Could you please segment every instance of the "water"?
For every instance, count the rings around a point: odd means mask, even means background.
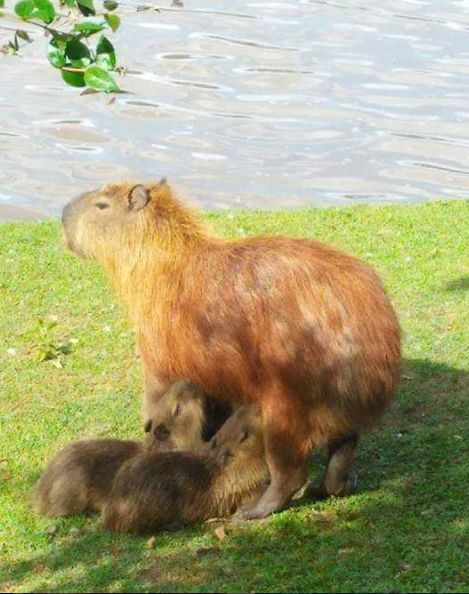
[[[119,95],[111,106],[108,97],[99,95],[80,97],[77,90],[65,87],[43,57],[44,41],[39,39],[24,52],[24,59],[0,56],[0,217],[21,219],[57,215],[65,202],[76,193],[102,185],[103,181],[129,178],[148,181],[166,175],[183,196],[203,206],[213,208],[238,207],[279,208],[311,205],[402,202],[469,196],[469,0],[299,0],[284,2],[225,0],[185,0],[183,8],[171,7],[168,0],[162,12],[146,11],[123,15],[123,25],[114,38],[120,63],[132,71],[118,83],[133,94]],[[1,19],[0,42],[6,40],[8,21]],[[120,5],[130,11],[132,4]]]

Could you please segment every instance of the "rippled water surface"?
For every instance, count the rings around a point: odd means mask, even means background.
[[[469,196],[469,0],[293,0],[283,2],[227,0],[184,0],[184,7],[171,7],[168,2],[161,11],[132,12],[132,4],[122,5],[128,11],[115,38],[120,63],[131,70],[119,83],[132,94],[118,95],[113,105],[102,95],[80,97],[78,90],[63,86],[56,71],[45,63],[43,38],[27,48],[23,58],[0,56],[0,217],[25,218],[57,214],[64,203],[75,193],[101,185],[105,181],[125,178],[152,179],[165,175],[185,196],[208,208],[235,206],[269,208],[361,202],[394,202]],[[0,21],[0,44],[8,37],[10,22]]]

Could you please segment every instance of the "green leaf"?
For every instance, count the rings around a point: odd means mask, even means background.
[[[118,2],[117,2],[113,0],[104,0],[104,1],[103,5],[106,10],[110,11],[114,11],[118,6]],[[2,0],[0,0],[1,3]]]
[[[121,23],[121,20],[119,16],[115,15],[106,14],[104,17],[109,26],[112,30],[114,32],[118,29]]]
[[[32,42],[32,40],[27,32],[23,30],[16,30],[16,32],[15,33],[17,37],[23,40],[28,42]]]
[[[96,13],[93,2],[93,0],[77,0],[77,4],[80,11],[84,16],[95,15]]]
[[[85,67],[89,65],[92,60],[90,52],[87,46],[81,42],[78,38],[74,38],[66,43],[65,54],[66,56],[74,67]]]
[[[96,64],[100,67],[107,71],[114,70],[116,65],[116,57],[114,48],[111,42],[103,35],[100,38],[96,48],[96,56],[97,54]]]
[[[104,23],[98,23],[86,21],[88,22],[84,22],[75,24],[73,30],[81,33],[86,37],[98,32],[102,31],[105,27]]]
[[[3,8],[4,6],[4,0],[0,0],[0,8]],[[109,8],[108,8],[108,10],[113,10]],[[115,3],[116,5],[117,7],[117,3]]]
[[[61,70],[62,79],[70,86],[78,87],[82,87],[86,86],[84,78],[84,72],[74,72],[63,70]]]
[[[61,32],[56,30],[51,29],[50,32],[51,36],[62,45],[58,45],[61,47],[65,48],[65,46],[66,42],[76,38],[76,36],[72,33]]]
[[[65,48],[63,43],[58,43],[56,39],[52,39],[48,44],[47,53],[47,57],[51,65],[56,68],[60,68],[66,64]]]
[[[34,11],[35,7],[33,0],[22,0],[16,4],[14,8],[15,12],[20,18],[25,19],[29,18]]]
[[[85,75],[85,83],[90,87],[99,91],[112,92],[120,90],[118,86],[111,75],[103,69],[97,66],[91,66],[86,69]]]
[[[30,18],[37,18],[43,21],[48,24],[54,20],[56,15],[54,5],[48,0],[33,0],[36,9],[30,16]]]

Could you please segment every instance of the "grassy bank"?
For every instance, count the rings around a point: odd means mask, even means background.
[[[345,499],[316,503],[302,499],[294,507],[263,522],[226,526],[226,539],[217,539],[212,523],[157,536],[153,549],[147,547],[145,539],[105,534],[97,517],[79,517],[52,522],[31,512],[31,489],[52,453],[72,439],[87,436],[140,436],[141,379],[132,334],[99,269],[66,253],[57,223],[0,225],[0,591],[5,592],[369,592],[468,592],[469,541],[469,201],[397,207],[361,207],[274,213],[240,212],[207,215],[214,227],[227,236],[263,232],[315,237],[342,247],[366,260],[381,272],[405,330],[405,368],[400,397],[380,428],[363,438],[355,468],[356,492]],[[311,477],[318,476],[324,461],[319,454],[311,464]]]

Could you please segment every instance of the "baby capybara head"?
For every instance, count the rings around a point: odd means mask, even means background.
[[[118,184],[109,184],[99,189],[83,193],[70,201],[63,209],[62,222],[68,247],[78,255],[83,258],[100,260],[104,257],[112,256],[109,252],[116,248],[124,250],[130,241],[133,246],[139,244],[139,239],[147,236],[147,226],[152,214],[148,207],[155,195],[160,194],[170,193],[169,187],[164,179],[157,184],[145,185],[132,182],[126,182]]]
[[[204,443],[203,438],[205,418],[205,394],[199,386],[189,380],[185,379],[176,383],[167,391],[153,408],[151,418],[146,421],[144,428],[147,433],[147,447],[163,450],[185,450],[200,449]]]
[[[260,416],[256,409],[248,405],[240,407],[233,415],[231,415],[221,428],[211,440],[209,446],[211,452],[221,466],[226,466],[236,462],[236,465],[241,467],[264,461],[264,444],[261,420]]]

